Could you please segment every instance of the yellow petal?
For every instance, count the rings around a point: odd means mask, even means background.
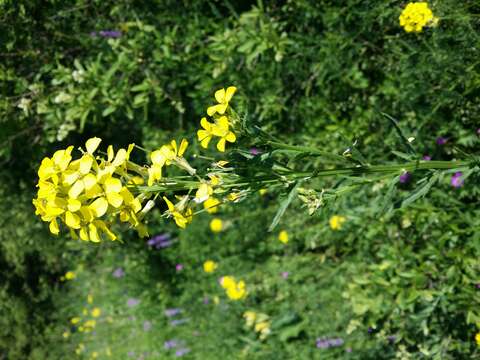
[[[173,204],[169,199],[164,196],[163,198],[166,203],[168,207],[169,211],[173,212],[175,209],[174,205]]]
[[[225,138],[227,141],[232,143],[236,141],[236,137],[234,133],[230,131],[226,136]]]
[[[218,90],[215,93],[215,98],[218,103],[224,103],[225,101],[225,89],[223,88]]]
[[[150,154],[150,156],[152,163],[157,165],[162,166],[165,164],[166,159],[164,155],[161,150],[156,150]]]
[[[121,179],[110,177],[112,178],[107,179],[104,184],[104,188],[106,193],[119,193],[122,189],[122,184],[120,180]]]
[[[101,239],[100,239],[97,228],[94,224],[90,223],[88,226],[89,232],[89,237],[92,242],[100,242]]]
[[[78,172],[78,171],[71,170],[67,170],[62,173],[62,180],[63,184],[70,186],[77,180],[80,175]]]
[[[218,142],[217,144],[217,148],[220,152],[224,152],[225,150],[225,146],[226,142],[225,138],[221,138]]]
[[[207,131],[210,131],[211,127],[211,123],[209,122],[208,121],[205,117],[203,117],[200,122],[201,126]]]
[[[57,235],[59,234],[59,227],[57,222],[56,219],[54,219],[50,222],[49,227],[49,229],[52,234]]]
[[[107,149],[107,161],[110,162],[112,161],[114,157],[114,153],[113,146],[111,145],[109,145]]]
[[[231,86],[227,88],[225,96],[225,102],[229,103],[228,102],[230,101],[237,89],[235,86]]]
[[[68,210],[65,214],[65,222],[67,226],[74,229],[78,229],[81,227],[80,224],[80,217],[73,213],[69,211]]]
[[[112,164],[114,166],[119,166],[123,164],[126,161],[127,153],[125,149],[119,149],[115,158],[115,159]]]
[[[80,209],[80,212],[85,222],[91,222],[94,218],[94,214],[92,210],[89,209],[91,208],[84,206],[83,205]]]
[[[76,198],[83,192],[84,188],[84,184],[82,180],[77,180],[74,184],[70,189],[68,193],[68,196],[71,198]]]
[[[78,211],[81,207],[81,202],[78,200],[77,199],[69,198],[68,201],[68,210],[72,212],[74,212]]]
[[[89,240],[88,231],[87,227],[82,227],[79,232],[80,239],[84,241],[88,241]]]
[[[89,155],[84,155],[80,160],[80,165],[79,170],[81,174],[85,175],[89,173],[93,163],[93,157]]]
[[[94,184],[92,188],[85,192],[85,196],[90,199],[100,196],[103,192],[102,188],[97,184]]]
[[[88,191],[92,189],[96,184],[97,183],[97,179],[95,175],[91,173],[88,173],[83,179],[84,187],[86,191]]]
[[[94,152],[98,147],[102,140],[100,138],[94,137],[87,140],[85,145],[86,147],[87,153],[91,154],[95,153]]]
[[[128,205],[129,204],[134,200],[134,197],[129,190],[125,187],[123,187],[120,193],[123,199],[123,202]]]
[[[98,198],[93,202],[89,206],[89,208],[93,213],[95,217],[99,217],[103,216],[106,212],[108,208],[108,203],[106,199],[102,197],[99,198]]]
[[[113,192],[106,194],[107,200],[109,204],[116,208],[119,208],[121,205],[123,201],[123,198],[119,193]]]
[[[188,141],[186,139],[182,139],[182,141],[181,141],[178,153],[178,156],[183,156],[183,155],[186,150],[188,146]]]

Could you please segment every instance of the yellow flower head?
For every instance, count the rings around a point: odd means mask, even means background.
[[[224,88],[220,89],[215,92],[215,98],[218,103],[218,104],[208,107],[207,112],[208,116],[212,116],[216,113],[223,115],[227,109],[230,101],[237,89],[237,88],[233,86],[229,86],[226,90]]]
[[[185,206],[185,202],[188,197],[184,197],[180,202],[175,205],[169,200],[164,196],[163,198],[167,205],[169,214],[173,217],[177,225],[181,228],[186,228],[186,225],[192,221],[193,213],[192,209]]]
[[[257,316],[255,312],[251,311],[246,311],[243,315],[246,321],[246,326],[249,327],[253,326],[255,322]]]
[[[66,276],[64,276],[66,280],[71,280],[75,279],[76,275],[75,274],[73,271],[69,271],[64,275]]]
[[[234,285],[236,286],[231,286],[226,289],[227,296],[232,300],[239,300],[244,299],[247,295],[246,287],[244,281],[239,281],[239,282]]]
[[[404,27],[406,32],[422,32],[423,27],[427,26],[434,25],[438,22],[438,19],[434,17],[432,11],[428,6],[427,2],[410,2],[405,8],[402,12],[399,18],[400,26]]]
[[[283,243],[286,244],[288,243],[289,239],[289,237],[287,231],[284,230],[280,231],[280,232],[278,236],[278,240]]]
[[[210,228],[212,232],[217,233],[221,232],[223,229],[223,224],[222,220],[218,218],[215,218],[211,220],[210,224]]]
[[[329,223],[332,230],[340,230],[343,224],[346,220],[346,218],[342,216],[335,215],[330,218]]]
[[[95,318],[100,316],[101,314],[101,309],[97,307],[93,309],[91,313],[92,316],[95,317]]]
[[[93,302],[93,295],[89,294],[87,296],[87,303],[92,304]]]
[[[212,127],[212,134],[220,138],[217,144],[217,148],[220,152],[224,152],[225,150],[226,141],[232,143],[236,141],[236,137],[234,133],[228,129],[230,125],[228,118],[225,116],[221,116]]]
[[[210,273],[214,272],[217,268],[219,266],[215,262],[211,260],[204,261],[203,268],[206,273]]]
[[[81,320],[81,318],[79,317],[75,317],[71,319],[70,322],[75,325],[76,324],[80,322]]]
[[[480,332],[479,332],[475,335],[475,339],[477,346],[480,346]]]
[[[218,212],[218,208],[221,203],[218,199],[211,197],[210,197],[202,204],[204,204],[204,208],[205,208],[207,212],[213,214]]]

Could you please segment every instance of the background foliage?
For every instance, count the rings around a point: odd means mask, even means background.
[[[287,246],[266,230],[279,205],[277,190],[225,209],[219,215],[228,226],[224,232],[212,235],[208,227],[211,216],[201,216],[183,233],[153,214],[149,223],[153,233],[169,233],[175,241],[170,248],[157,250],[130,234],[123,234],[123,244],[82,245],[63,237],[53,238],[34,215],[32,204],[37,167],[43,157],[66,144],[80,144],[93,134],[121,146],[133,142],[152,149],[173,136],[193,134],[215,88],[237,85],[236,106],[268,132],[293,144],[302,144],[340,154],[354,142],[370,163],[401,159],[392,151],[401,147],[394,129],[382,112],[395,117],[406,135],[415,137],[415,150],[436,160],[451,160],[463,153],[479,153],[479,4],[475,1],[437,1],[429,4],[440,21],[437,27],[418,34],[406,34],[397,22],[405,1],[203,1],[2,1],[0,5],[0,74],[2,95],[0,99],[0,214],[0,287],[0,348],[4,359],[63,359],[84,344],[83,357],[114,358],[175,358],[175,350],[165,350],[164,341],[181,340],[190,351],[185,357],[200,359],[244,358],[249,359],[333,358],[358,359],[401,358],[470,359],[480,357],[474,338],[480,324],[478,278],[479,274],[480,228],[478,179],[470,176],[461,189],[453,189],[445,175],[426,198],[405,209],[397,209],[398,200],[417,186],[415,174],[408,184],[399,185],[391,196],[395,211],[379,216],[380,199],[387,189],[380,183],[337,201],[331,209],[311,216],[295,201],[278,225],[291,235]],[[217,283],[217,277],[230,274],[246,279],[251,295],[242,303],[229,303]],[[272,333],[264,342],[244,326],[242,315],[247,309],[270,315]],[[68,320],[90,306],[98,306],[103,310],[94,334],[77,333]],[[173,327],[164,309],[182,307],[184,323]],[[316,348],[316,338],[343,338],[342,347]],[[330,230],[327,220],[335,213],[348,219],[340,231]],[[201,266],[207,258],[220,263],[215,274],[204,274]],[[70,283],[59,279],[69,269],[78,275]],[[121,31],[119,38],[106,38],[100,31]],[[111,275],[120,266],[126,274],[119,279]],[[127,299],[137,299],[140,303],[129,308]],[[446,144],[437,145],[438,136],[447,139]],[[88,293],[93,295],[94,305],[86,302]],[[314,167],[318,159],[305,164]],[[324,187],[336,184],[330,179]]]

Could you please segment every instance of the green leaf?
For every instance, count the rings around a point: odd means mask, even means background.
[[[427,182],[420,187],[404,200],[403,201],[401,207],[405,207],[409,205],[427,194],[433,185],[437,182],[439,175],[439,173],[435,173]]]
[[[292,188],[289,193],[287,197],[281,204],[268,230],[270,232],[276,227],[287,208],[295,197],[297,193],[298,189],[299,186],[302,181],[298,181]]]

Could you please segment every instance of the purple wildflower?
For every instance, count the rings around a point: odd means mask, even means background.
[[[177,347],[178,345],[178,341],[174,339],[166,341],[165,340],[164,347],[166,350]]]
[[[183,270],[184,267],[182,263],[181,265],[180,263],[176,265],[176,271],[178,272],[182,270]]]
[[[122,278],[125,274],[124,270],[120,267],[116,269],[115,269],[113,273],[112,272],[113,277],[118,278]]]
[[[340,338],[335,338],[327,339],[317,338],[316,343],[316,347],[319,348],[324,349],[332,347],[336,347],[340,346],[344,344],[344,340]]]
[[[153,247],[157,248],[155,249],[164,248],[169,246],[174,242],[170,241],[170,235],[168,234],[160,234],[153,237],[147,241],[147,244],[152,247]]]
[[[135,356],[135,352],[134,351],[130,351],[126,354],[130,357],[134,357]]]
[[[174,316],[182,312],[182,309],[178,308],[168,308],[170,309],[166,309],[164,313],[165,313],[165,316],[170,317]]]
[[[188,348],[184,348],[177,350],[175,353],[176,357],[180,357],[190,352],[190,349]]]
[[[427,155],[424,155],[423,158],[424,161],[430,161],[431,160],[431,156]]]
[[[478,136],[479,135],[480,137],[480,128],[478,128],[476,132]]]
[[[150,331],[152,327],[152,323],[149,321],[144,321],[143,326],[143,330],[146,332]]]
[[[187,318],[185,319],[178,319],[170,321],[170,325],[173,326],[175,326],[180,325],[189,321],[189,319]]]
[[[453,175],[452,176],[451,181],[451,185],[456,188],[458,188],[462,186],[464,182],[464,181],[462,178],[462,172],[457,172]]]
[[[118,38],[122,36],[122,32],[117,30],[102,30],[104,31],[99,31],[99,33],[98,33],[101,37],[108,38]]]
[[[281,275],[283,279],[287,279],[289,276],[289,272],[285,271],[281,273]]]
[[[348,347],[347,349],[346,347],[346,352],[349,353],[353,352],[352,351],[352,348]]]
[[[399,180],[400,183],[404,184],[409,182],[411,178],[411,174],[408,172],[406,171],[400,175]]]
[[[447,138],[441,137],[441,136],[436,139],[436,144],[440,146],[442,146],[446,144],[447,140]]]
[[[127,301],[127,306],[131,308],[132,307],[133,307],[137,306],[140,302],[140,300],[135,298],[129,298]]]
[[[249,151],[250,153],[250,154],[255,156],[261,154],[261,152],[258,148],[252,147],[252,149],[251,147]]]
[[[209,305],[209,298],[208,297],[204,297],[203,302],[203,304],[207,305],[208,303]]]
[[[392,343],[394,343],[396,341],[396,337],[395,335],[391,335],[387,337],[387,340]]]

